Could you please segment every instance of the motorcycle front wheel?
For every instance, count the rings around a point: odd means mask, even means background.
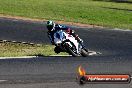
[[[81,55],[84,57],[90,56],[88,54],[88,51],[84,49],[81,49]]]

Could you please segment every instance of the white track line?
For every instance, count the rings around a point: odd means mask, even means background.
[[[89,56],[98,55],[98,54],[102,54],[103,53],[93,51],[89,51]],[[64,57],[67,56],[68,57],[73,55],[49,55],[52,56],[56,56],[54,57],[60,56]]]
[[[0,82],[4,82],[8,80],[0,80]]]
[[[25,58],[25,59],[28,58],[34,58],[38,56],[23,56],[21,57],[0,57],[0,59],[14,59]]]
[[[89,51],[89,56],[98,55],[98,54],[102,54],[103,53],[93,51]]]
[[[89,56],[96,55],[98,54],[95,52],[91,52],[93,53],[89,53]]]
[[[57,56],[55,57],[60,56],[64,57],[67,56],[68,57],[73,55],[49,55],[52,56]]]
[[[115,28],[112,30],[124,31],[132,31],[132,30],[128,29],[123,29]]]
[[[7,40],[3,40],[3,42],[7,42]]]

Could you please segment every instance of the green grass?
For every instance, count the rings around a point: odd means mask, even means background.
[[[0,43],[0,57],[9,57],[14,56],[12,57],[21,56],[29,56],[40,55],[45,56],[56,55],[56,53],[54,53],[54,46],[50,45],[38,45],[40,46],[34,45],[29,45],[25,44],[15,43],[6,42],[4,43]],[[60,53],[60,55],[66,55],[66,53]]]
[[[93,24],[97,25],[110,27],[114,28],[115,27],[128,29],[132,29],[132,4],[128,3],[121,3],[109,2],[101,1],[83,0],[0,0],[0,13],[2,14],[6,14],[15,16],[19,16],[32,18],[45,19],[56,20],[60,20],[70,22],[76,22],[88,24]],[[116,9],[108,9],[110,8],[118,8]],[[106,7],[108,8],[103,8]]]

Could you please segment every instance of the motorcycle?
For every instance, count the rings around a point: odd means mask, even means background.
[[[58,30],[54,35],[54,42],[56,47],[59,47],[56,49],[58,53],[61,52],[66,52],[75,57],[80,56],[84,56],[84,57],[88,56],[88,51],[83,44],[81,44],[71,35],[67,33],[62,30]]]

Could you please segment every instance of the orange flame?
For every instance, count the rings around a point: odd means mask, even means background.
[[[84,76],[86,73],[84,69],[83,69],[80,65],[78,69],[80,76]]]

